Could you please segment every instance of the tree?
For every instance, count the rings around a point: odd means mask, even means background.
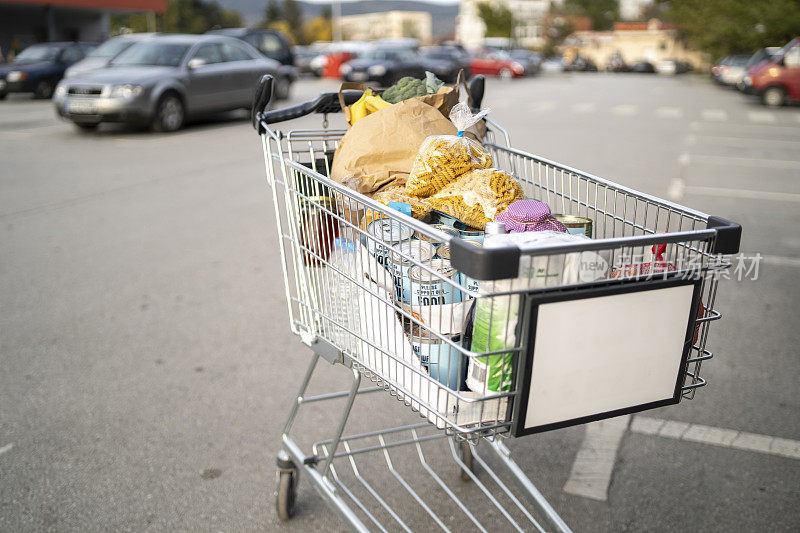
[[[619,9],[618,0],[565,0],[564,9],[567,14],[573,14],[587,16],[593,21],[593,30],[608,30],[613,28],[614,22],[618,20],[619,16]]]
[[[287,22],[292,34],[296,37],[302,36],[303,24],[303,12],[302,8],[296,0],[284,0],[282,7],[282,18]]]
[[[261,26],[266,27],[271,23],[275,22],[282,19],[282,15],[281,10],[276,1],[277,0],[268,0],[268,1],[265,7],[264,14],[262,19]]]
[[[511,38],[513,27],[513,13],[507,8],[505,4],[501,3],[495,5],[489,2],[482,2],[477,4],[478,14],[486,26],[485,37],[498,37]]]
[[[678,26],[681,35],[685,38],[689,45],[709,53],[714,57],[722,57],[735,53],[751,53],[756,50],[768,46],[781,46],[796,36],[800,31],[800,9],[797,0],[672,0],[668,2],[659,0],[659,3],[665,5],[667,19]]]
[[[165,13],[157,17],[157,27],[159,31],[187,33],[203,33],[215,27],[233,27],[242,25],[241,16],[235,11],[222,9],[216,2],[203,0],[168,0],[167,9]],[[112,31],[118,32],[120,28],[125,27],[133,31],[147,31],[147,20],[144,14],[116,16],[112,20]]]
[[[332,24],[331,19],[318,16],[309,21],[304,28],[305,45],[317,41],[332,41]]]

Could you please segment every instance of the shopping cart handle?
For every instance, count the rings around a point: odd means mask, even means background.
[[[472,106],[473,110],[480,110],[485,91],[485,77],[482,75],[477,75],[470,81],[468,85],[470,96],[472,100]]]
[[[727,255],[728,254],[735,254],[739,252],[740,243],[742,230],[741,225],[723,218],[715,216],[709,216],[707,226],[708,229],[715,229],[717,234],[712,253]]]
[[[260,134],[264,133],[260,122],[271,124],[296,119],[314,113],[334,113],[341,112],[338,92],[323,93],[315,99],[295,106],[267,111],[266,108],[270,101],[272,93],[272,85],[273,79],[271,75],[264,75],[259,82],[254,99],[251,115],[253,126]],[[343,91],[344,104],[350,105],[356,102],[362,95],[362,91]]]
[[[476,280],[495,280],[513,278],[518,276],[521,251],[518,246],[510,246],[499,248],[485,248],[468,245],[463,239],[454,238],[449,241],[451,263],[457,270]]]

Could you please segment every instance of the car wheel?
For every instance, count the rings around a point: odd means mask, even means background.
[[[53,86],[50,82],[46,81],[40,81],[36,86],[34,90],[34,96],[38,99],[48,99],[52,97],[53,93]]]
[[[786,94],[784,90],[780,87],[774,86],[766,89],[762,94],[762,102],[769,107],[779,107],[785,104],[785,100]]]
[[[96,122],[94,123],[87,123],[75,122],[73,123],[78,129],[88,131],[97,129],[99,125],[100,124]]]
[[[285,100],[289,98],[291,86],[291,82],[288,78],[284,77],[280,77],[276,79],[276,83],[274,87],[274,93],[275,99],[280,100]]]
[[[183,126],[185,118],[185,113],[183,104],[180,98],[174,93],[167,93],[160,98],[156,106],[156,111],[152,126],[153,130],[159,132],[171,132],[179,130]]]
[[[513,73],[510,69],[506,68],[502,68],[498,73],[498,75],[501,79],[506,80],[511,80],[513,77]]]

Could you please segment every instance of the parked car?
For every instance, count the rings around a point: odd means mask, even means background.
[[[264,55],[279,62],[284,65],[294,66],[294,55],[288,39],[282,32],[276,30],[268,29],[228,28],[207,31],[207,34],[218,35],[224,35],[242,40],[246,42],[258,50]]]
[[[622,55],[618,50],[610,56],[606,62],[605,69],[609,72],[626,72],[630,71],[630,67],[624,60]]]
[[[469,55],[454,47],[436,46],[424,47],[419,51],[424,63],[425,69],[434,73],[437,77],[446,82],[451,83],[455,82],[459,71],[463,70],[466,78],[470,78],[470,60]]]
[[[315,72],[311,65],[313,59],[320,55],[320,50],[302,46],[295,46],[292,50],[294,57],[294,65],[297,69],[299,74],[313,74],[319,76],[321,72]]]
[[[360,82],[371,82],[383,87],[391,86],[403,77],[410,76],[422,79],[425,75],[425,66],[421,56],[412,50],[404,48],[376,48],[365,52],[357,58],[342,64],[340,71],[342,77],[345,81]]]
[[[497,76],[504,79],[510,79],[525,76],[525,71],[524,66],[511,58],[507,52],[495,50],[485,50],[472,57],[470,68],[472,75],[484,75]]]
[[[92,70],[105,67],[109,61],[134,44],[143,40],[150,39],[158,33],[135,33],[111,38],[106,41],[93,50],[83,59],[75,63],[65,70],[64,77],[67,78],[77,75],[83,74]]]
[[[564,70],[574,72],[597,72],[598,70],[597,66],[594,61],[589,58],[580,55],[576,55],[572,62],[566,65],[565,66]]]
[[[265,57],[247,43],[228,37],[216,35],[176,35],[160,35],[133,45],[113,59],[107,67],[63,80],[56,88],[54,102],[58,114],[83,129],[92,129],[102,122],[119,122],[151,125],[155,131],[174,131],[180,129],[187,119],[210,113],[240,108],[249,108],[258,79],[265,74],[277,75],[282,67],[278,62]]]
[[[288,39],[281,31],[265,29],[231,28],[209,30],[206,34],[217,35],[223,35],[241,40],[252,46],[265,56],[282,64],[283,66],[275,78],[273,86],[273,94],[276,100],[284,100],[289,97],[292,85],[299,77],[298,72],[294,65],[295,60],[293,52]]]
[[[718,82],[723,85],[735,86],[743,79],[746,74],[746,65],[751,56],[752,55],[737,55],[729,56],[725,62],[721,64],[718,73]]]
[[[56,86],[63,76],[66,69],[71,65],[81,60],[97,46],[93,43],[79,42],[53,42],[32,45],[17,55],[11,63],[0,67],[0,100],[5,99],[9,93],[33,93],[36,98],[47,99],[51,97]]]
[[[789,43],[769,60],[761,63],[753,73],[745,77],[746,92],[757,95],[765,105],[772,107],[778,107],[791,102],[800,101],[800,36]]]
[[[763,62],[768,61],[780,51],[781,47],[768,47],[759,50],[752,55],[745,66],[746,72],[745,76],[737,84],[737,88],[741,91],[745,91],[746,87],[744,80],[748,75],[752,75],[760,66]]]
[[[540,54],[524,49],[515,49],[508,52],[510,58],[522,65],[525,71],[525,75],[532,76],[537,74],[541,71],[542,58]]]
[[[636,73],[656,73],[655,68],[653,64],[648,61],[640,60],[632,65],[630,71]]]
[[[547,72],[564,72],[564,60],[560,57],[551,57],[542,62],[542,71]]]
[[[691,71],[691,66],[688,62],[675,59],[665,59],[658,62],[655,67],[657,73],[663,75],[673,75],[682,74]]]

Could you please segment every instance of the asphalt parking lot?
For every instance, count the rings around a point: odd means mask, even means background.
[[[195,531],[341,531],[343,527],[306,482],[301,481],[297,517],[286,526],[276,519],[273,502],[275,459],[284,419],[311,353],[288,331],[271,196],[266,186],[260,142],[242,113],[194,124],[179,133],[162,135],[115,126],[84,133],[57,119],[50,102],[13,98],[0,103],[0,416],[0,531],[190,530]],[[717,303],[725,318],[712,327],[709,345],[716,356],[703,367],[709,383],[693,400],[624,419],[617,445],[592,457],[592,436],[583,425],[508,442],[517,461],[574,531],[797,531],[800,526],[800,419],[797,303],[800,298],[800,108],[767,109],[699,76],[663,77],[575,73],[488,84],[485,104],[518,148],[742,224],[745,279],[722,280]],[[358,432],[420,419],[386,395],[374,396],[359,404],[347,431]],[[304,443],[331,436],[334,412],[313,408],[300,421]],[[321,391],[345,389],[348,372],[331,366],[312,386]],[[336,82],[304,80],[295,88],[293,103],[336,88]],[[609,463],[608,476],[585,477],[580,463],[586,456]],[[297,120],[296,127],[320,128],[319,116]],[[400,510],[419,514],[412,501]],[[386,466],[364,465],[368,474]]]

